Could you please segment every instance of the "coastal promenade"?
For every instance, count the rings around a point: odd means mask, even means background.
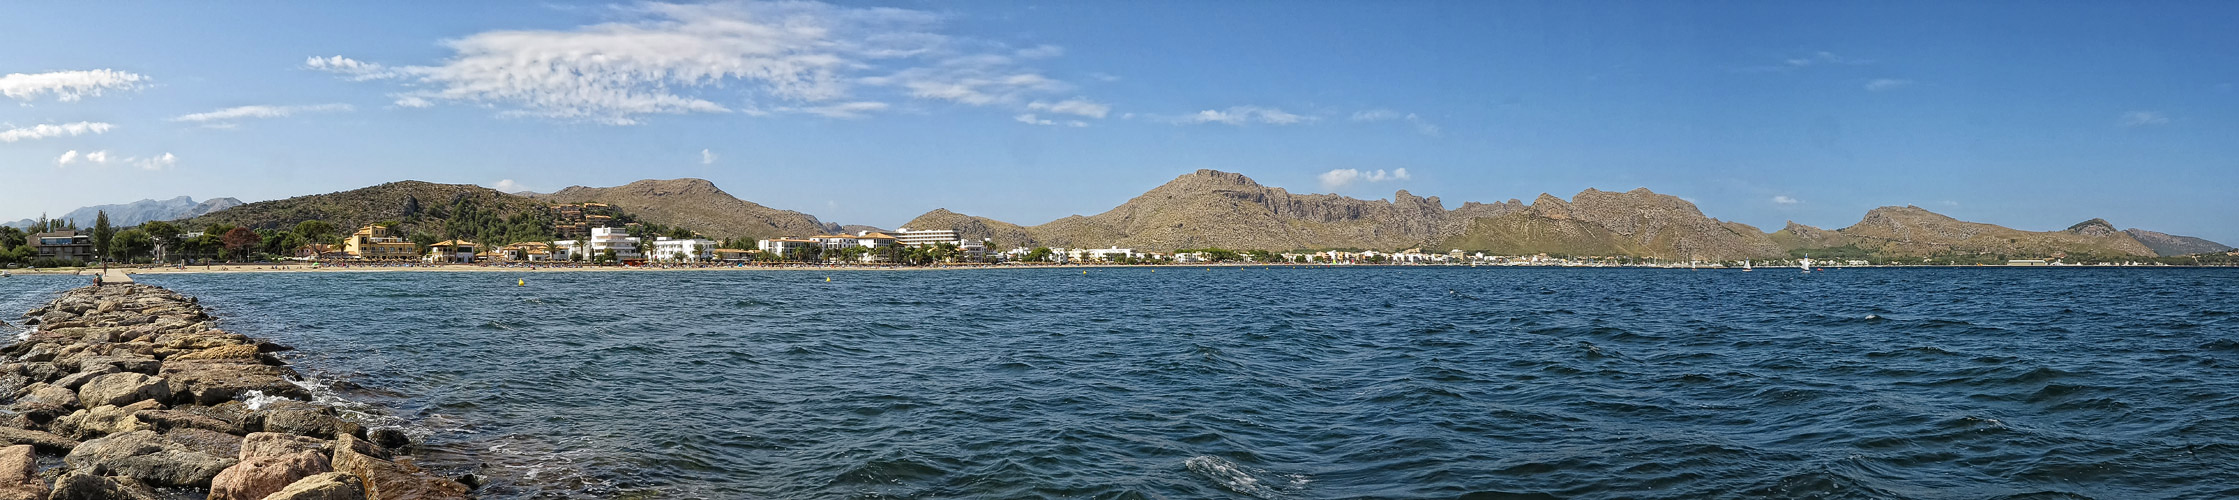
[[[414,467],[406,453],[414,444],[399,428],[371,429],[317,403],[297,372],[273,354],[291,348],[220,329],[195,299],[158,287],[134,284],[120,269],[104,275],[109,284],[76,288],[27,313],[19,341],[0,349],[0,391],[11,414],[0,426],[0,499],[174,499],[183,491],[213,499],[473,499],[470,485]]]

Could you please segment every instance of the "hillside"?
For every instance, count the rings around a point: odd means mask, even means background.
[[[2228,252],[2234,249],[2233,247],[2197,237],[2181,236],[2133,228],[2123,231],[2161,256],[2176,256],[2206,253]]]
[[[80,208],[63,214],[48,216],[53,219],[76,220],[82,225],[91,225],[100,213],[107,213],[112,225],[120,227],[134,226],[151,221],[166,221],[194,217],[242,205],[239,200],[232,198],[216,198],[197,203],[188,196],[181,196],[166,200],[156,200],[150,199],[124,204],[99,205]],[[29,227],[36,222],[30,218],[4,224],[19,228]]]
[[[803,236],[841,231],[840,225],[821,222],[815,217],[804,213],[774,209],[733,197],[706,180],[686,178],[667,180],[642,180],[621,186],[606,188],[572,186],[551,194],[531,194],[535,199],[551,203],[575,203],[594,202],[611,204],[645,222],[693,229],[713,238],[768,238],[782,236]]]
[[[1073,247],[1115,246],[1163,251],[1197,247],[1282,250],[1335,248],[1396,249],[1428,245],[1435,250],[1459,248],[1504,253],[1557,253],[1577,255],[1633,255],[1667,258],[1740,258],[1778,254],[1779,246],[1756,228],[1705,217],[1690,202],[1640,189],[1622,193],[1587,190],[1570,202],[1544,194],[1530,206],[1515,200],[1497,203],[1467,203],[1448,211],[1437,197],[1419,197],[1400,190],[1389,200],[1363,200],[1329,194],[1297,194],[1259,184],[1240,174],[1202,170],[1182,176],[1108,211],[1092,216],[1070,216],[1031,228],[937,209],[904,225],[913,228],[955,228],[968,237],[992,237],[1005,247],[1013,244]]]
[[[489,226],[502,219],[515,219],[528,227],[544,216],[543,205],[537,201],[473,185],[432,183],[420,181],[400,181],[347,191],[251,203],[185,220],[185,227],[198,229],[213,224],[226,224],[261,229],[284,229],[306,220],[324,220],[347,230],[378,222],[395,222],[404,234],[423,232],[439,236],[447,235],[445,223],[455,218],[462,219],[457,232],[463,232],[469,219],[477,226]],[[519,238],[535,236],[524,229]]]
[[[1859,223],[1832,232],[1793,223],[1771,237],[1790,250],[1852,246],[1890,258],[1914,258],[1949,254],[2023,257],[2070,255],[2112,257],[2133,257],[2154,256],[2155,252],[2144,244],[2101,219],[2086,221],[2060,231],[2032,232],[1990,224],[1962,221],[1915,206],[1890,206],[1870,210]]]

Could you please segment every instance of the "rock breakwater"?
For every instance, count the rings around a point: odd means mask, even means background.
[[[473,499],[469,485],[422,470],[401,452],[413,445],[395,429],[370,429],[330,408],[312,403],[298,373],[273,354],[290,348],[219,329],[193,298],[146,284],[76,288],[25,314],[28,331],[19,341],[0,350],[0,397],[8,398],[0,414],[0,499],[153,499],[205,493],[212,500],[353,499]],[[60,464],[42,468],[41,457],[60,457]]]

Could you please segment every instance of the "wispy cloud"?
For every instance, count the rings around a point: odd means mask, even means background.
[[[1323,189],[1330,191],[1335,191],[1359,182],[1367,182],[1372,183],[1397,180],[1410,180],[1411,176],[1406,168],[1399,168],[1388,172],[1381,169],[1373,171],[1364,171],[1356,169],[1335,169],[1322,173],[1318,177]]]
[[[885,102],[865,101],[812,106],[781,108],[782,111],[811,114],[830,118],[849,119],[866,117],[868,113],[886,110],[891,106]]]
[[[1818,51],[1808,55],[1788,58],[1782,61],[1784,65],[1797,68],[1813,66],[1836,65],[1858,65],[1869,64],[1873,61],[1842,56],[1829,51]]]
[[[348,104],[334,103],[330,104],[286,106],[259,105],[241,106],[200,113],[188,114],[172,118],[171,121],[178,122],[200,123],[217,126],[227,126],[245,119],[273,118],[286,117],[299,113],[332,112],[345,112],[354,111],[354,107]]]
[[[176,156],[168,152],[161,155],[144,159],[140,158],[127,158],[127,162],[144,170],[160,170],[167,169],[177,164],[178,160]]]
[[[29,127],[0,130],[0,142],[6,142],[11,143],[23,140],[34,140],[55,137],[105,133],[115,127],[111,124],[102,122],[76,122],[61,125],[49,124],[40,124]]]
[[[56,100],[65,102],[76,101],[85,96],[99,96],[106,90],[128,90],[140,88],[148,78],[138,74],[108,69],[64,71],[41,73],[12,73],[0,77],[0,95],[23,101],[33,100],[43,95],[53,95]]]
[[[703,149],[700,153],[700,163],[704,165],[711,165],[718,159],[718,155],[712,152],[711,149]]]
[[[1032,125],[1045,126],[1054,126],[1087,127],[1089,123],[1078,120],[1069,120],[1063,121],[1041,118],[1037,114],[1028,113],[1013,116],[1015,121]]]
[[[75,150],[69,150],[56,159],[57,166],[62,167],[81,163],[89,165],[106,165],[115,163],[134,166],[144,170],[161,170],[170,168],[178,163],[178,158],[173,154],[168,152],[157,156],[147,157],[118,157],[105,150],[99,150],[81,154]]]
[[[1027,108],[1031,110],[1070,114],[1100,119],[1105,117],[1110,111],[1111,106],[1084,99],[1070,99],[1056,102],[1035,101],[1028,104]]]
[[[1786,195],[1776,195],[1769,200],[1773,203],[1781,205],[1792,205],[1800,203],[1800,200]]]
[[[1378,108],[1356,112],[1351,117],[1351,121],[1362,122],[1378,122],[1398,120],[1406,123],[1415,129],[1417,133],[1427,136],[1439,137],[1443,135],[1441,127],[1414,113],[1403,113],[1383,108]]]
[[[1864,85],[1865,90],[1877,92],[1898,89],[1912,85],[1914,82],[1910,80],[1901,79],[1881,78],[1870,81]]]
[[[503,179],[484,185],[496,191],[507,193],[516,193],[526,191],[532,191],[531,189],[518,183],[512,179]]]
[[[1278,125],[1288,125],[1305,123],[1316,121],[1315,117],[1290,113],[1276,108],[1266,108],[1254,106],[1236,106],[1218,110],[1210,109],[1173,119],[1176,124],[1198,124],[1215,123],[1240,126],[1251,123]]]
[[[2122,115],[2116,125],[2123,127],[2133,127],[2167,125],[2171,119],[2162,113],[2153,111],[2132,111]]]
[[[304,67],[362,81],[390,81],[404,89],[393,96],[398,107],[422,107],[445,103],[494,107],[503,115],[627,125],[656,114],[731,113],[766,115],[770,109],[852,119],[883,108],[885,100],[912,99],[1023,109],[1028,102],[1073,88],[1021,62],[1062,56],[1064,49],[1053,44],[1020,49],[948,34],[944,15],[900,8],[862,8],[798,1],[793,2],[723,2],[708,4],[637,3],[616,8],[618,21],[567,29],[487,31],[444,42],[453,54],[434,65],[389,65],[337,56],[307,58]]]

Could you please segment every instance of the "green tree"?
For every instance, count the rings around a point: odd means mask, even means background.
[[[157,261],[168,261],[170,250],[176,247],[179,240],[181,231],[175,224],[163,221],[153,221],[141,225],[139,229],[150,236],[155,246],[154,253]]]
[[[116,231],[111,225],[105,211],[98,211],[92,238],[95,252],[100,255],[102,260],[111,260],[108,255],[111,243]]]
[[[1035,247],[1028,252],[1024,257],[1024,261],[1035,262],[1039,262],[1048,261],[1054,252],[1049,247]]]
[[[127,229],[116,234],[111,243],[112,247],[109,252],[113,259],[124,261],[130,261],[150,256],[156,242],[148,233],[141,229]]]
[[[298,223],[294,228],[293,232],[308,241],[321,244],[332,244],[339,235],[338,228],[331,223],[321,220],[313,219]]]

